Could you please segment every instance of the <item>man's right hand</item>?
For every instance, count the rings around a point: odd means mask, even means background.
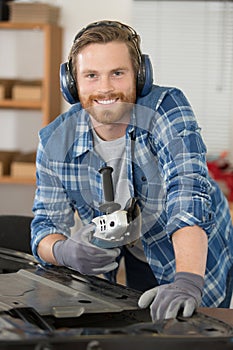
[[[54,257],[59,265],[65,266],[78,271],[83,274],[90,275],[97,275],[102,274],[108,272],[117,268],[118,264],[115,260],[120,253],[120,248],[110,249],[106,249],[100,248],[90,243],[93,234],[95,229],[95,224],[90,224],[83,227],[70,237],[64,240],[59,240],[54,243],[53,248],[53,253]]]

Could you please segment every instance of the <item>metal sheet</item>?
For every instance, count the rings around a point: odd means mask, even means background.
[[[38,268],[36,269],[20,270],[15,273],[0,275],[0,310],[9,310],[15,307],[30,307],[34,308],[42,315],[53,315],[56,317],[77,317],[84,313],[95,313],[118,312],[125,310],[133,310],[138,308],[137,301],[140,293],[128,289],[124,287],[112,285],[108,281],[93,277],[86,277],[70,270],[63,268],[52,268],[50,269]]]
[[[191,318],[178,317],[177,319],[152,323],[150,319],[149,310],[140,310],[137,305],[140,292],[118,285],[113,284],[101,278],[84,276],[74,271],[64,268],[44,268],[39,266],[26,269],[22,269],[14,273],[0,274],[0,349],[41,349],[51,350],[58,349],[113,350],[121,348],[129,350],[145,349],[176,350],[206,350],[207,346],[214,350],[233,350],[233,327],[223,322],[203,314],[197,313]]]

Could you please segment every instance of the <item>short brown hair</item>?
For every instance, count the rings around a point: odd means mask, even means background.
[[[140,38],[133,28],[129,26],[119,22],[115,21],[102,21],[98,22],[95,22],[82,29],[76,36],[73,43],[69,56],[69,60],[71,61],[72,65],[72,75],[76,81],[76,58],[79,52],[85,47],[90,44],[95,43],[108,43],[114,41],[122,42],[126,44],[128,48],[132,63],[136,79],[138,73],[141,61]]]

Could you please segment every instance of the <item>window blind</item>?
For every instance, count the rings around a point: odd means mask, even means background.
[[[229,1],[137,1],[133,1],[133,26],[141,37],[143,53],[149,54],[153,65],[154,73],[154,82],[159,85],[174,86],[181,88],[191,103],[201,128],[203,137],[207,147],[209,156],[215,156],[226,150],[231,154],[233,130],[233,50],[233,3]]]

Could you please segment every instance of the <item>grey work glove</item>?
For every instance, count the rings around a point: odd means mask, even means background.
[[[73,235],[65,240],[60,240],[55,242],[53,246],[53,254],[56,260],[59,265],[65,266],[78,271],[83,274],[90,275],[95,275],[102,274],[108,272],[117,268],[118,264],[115,260],[120,253],[120,248],[110,249],[106,249],[100,248],[90,243],[91,238],[94,232],[95,226],[94,224],[90,224],[80,229]]]
[[[175,278],[173,283],[162,285],[149,290],[143,293],[140,298],[138,302],[139,307],[144,308],[148,307],[150,304],[150,312],[152,320],[153,321],[165,319],[176,318],[180,314],[186,317],[191,317],[196,308],[200,305],[202,297],[202,291],[204,284],[204,280],[202,276],[196,274],[184,272],[176,273]]]

